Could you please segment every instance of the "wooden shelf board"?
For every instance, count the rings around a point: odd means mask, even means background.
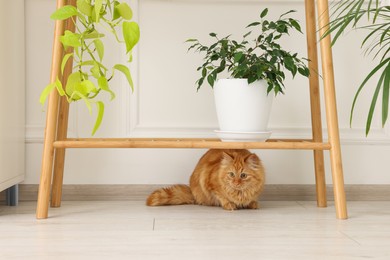
[[[283,149],[306,150],[329,150],[331,147],[329,143],[315,142],[311,140],[307,139],[270,139],[265,142],[223,142],[218,139],[200,138],[70,138],[63,140],[54,142],[54,148],[204,148],[227,149]]]

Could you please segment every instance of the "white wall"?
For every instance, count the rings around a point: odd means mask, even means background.
[[[260,12],[264,7],[269,7],[271,16],[275,17],[291,9],[299,10],[297,16],[304,26],[304,1],[278,0],[257,1],[221,0],[206,1],[194,0],[143,0],[131,2],[138,17],[141,29],[141,40],[132,68],[136,81],[136,92],[131,95],[124,81],[118,80],[115,89],[118,98],[106,108],[105,118],[97,136],[114,137],[137,137],[141,136],[168,137],[211,137],[217,126],[211,89],[205,86],[197,93],[194,83],[198,76],[195,70],[201,61],[201,56],[185,51],[188,46],[183,42],[188,38],[198,38],[206,41],[209,32],[216,32],[222,35],[233,33],[240,35],[244,26],[257,19]],[[371,67],[370,58],[364,58],[359,48],[361,37],[355,33],[349,33],[341,40],[334,50],[335,67],[340,127],[345,178],[346,184],[390,184],[390,173],[386,163],[390,153],[390,125],[381,130],[379,113],[375,118],[370,136],[366,138],[363,130],[371,96],[365,93],[360,97],[352,130],[349,126],[349,111],[356,88]],[[193,168],[204,150],[136,149],[97,149],[93,150],[67,150],[65,184],[151,184],[187,182]],[[45,115],[38,102],[40,91],[48,82],[50,69],[53,23],[48,17],[55,7],[54,0],[30,0],[26,2],[27,117],[26,121],[27,173],[25,183],[34,184],[39,182],[43,132]],[[294,80],[287,80],[286,95],[277,97],[274,103],[270,128],[274,133],[272,137],[310,137],[309,93],[307,80],[298,77]],[[267,183],[272,184],[307,184],[314,183],[312,151],[273,151],[259,150],[255,152],[264,160],[267,170]],[[94,118],[89,117],[84,105],[72,105],[70,121],[70,136],[88,137],[91,130]],[[298,50],[303,57],[307,55],[304,35],[295,34],[285,43],[293,50]],[[117,48],[107,51],[110,56],[107,60],[111,62],[125,59]],[[330,183],[329,155],[326,150],[327,179]]]

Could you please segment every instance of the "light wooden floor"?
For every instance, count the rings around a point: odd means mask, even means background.
[[[237,260],[248,259],[363,259],[390,259],[390,202],[382,201],[354,201],[348,203],[350,220],[336,220],[333,204],[326,208],[317,208],[315,202],[309,201],[278,201],[262,202],[262,210],[243,210],[232,212],[225,211],[220,208],[197,206],[176,206],[152,208],[144,206],[144,201],[64,201],[62,208],[50,209],[50,218],[45,220],[35,220],[35,202],[21,202],[18,207],[8,207],[0,204],[0,259],[137,259],[233,259]]]

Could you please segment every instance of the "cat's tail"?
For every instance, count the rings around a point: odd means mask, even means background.
[[[195,201],[191,191],[190,187],[186,185],[175,185],[173,186],[159,189],[150,194],[146,201],[146,205],[151,206],[174,205],[190,204],[194,204]]]

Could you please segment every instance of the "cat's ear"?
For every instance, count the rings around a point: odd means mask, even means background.
[[[260,164],[260,160],[259,157],[255,154],[253,153],[249,155],[245,158],[245,162],[248,166],[249,167],[255,170],[259,168],[261,163]]]
[[[225,152],[223,152],[222,155],[222,159],[221,163],[225,165],[231,164],[233,161],[233,157],[227,153]]]

